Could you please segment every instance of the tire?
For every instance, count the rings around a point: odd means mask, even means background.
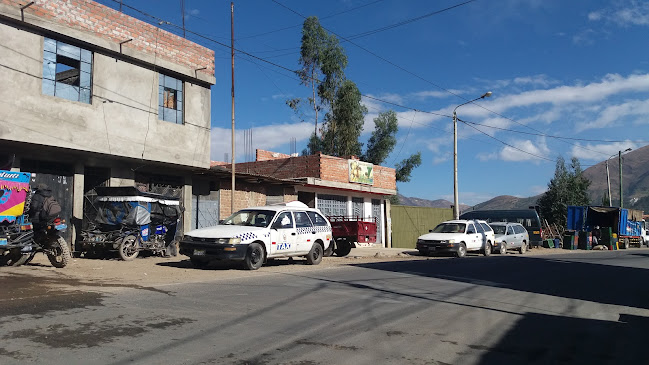
[[[486,257],[491,255],[492,251],[492,249],[491,242],[487,241],[485,244],[485,247],[482,252],[483,256],[485,256]]]
[[[209,265],[209,261],[199,259],[192,257],[190,257],[190,261],[193,267],[200,269],[204,269],[208,267]]]
[[[499,254],[504,255],[507,253],[506,242],[502,241],[499,248]]]
[[[249,245],[248,250],[246,256],[244,260],[244,267],[248,270],[257,270],[262,266],[265,259],[265,254],[264,250],[259,243],[254,242]]]
[[[351,251],[352,247],[350,243],[346,241],[339,241],[341,242],[336,242],[336,247],[334,251],[335,252],[337,256],[343,257],[348,255]]]
[[[120,243],[118,250],[120,256],[122,260],[127,261],[132,261],[138,256],[139,252],[137,245],[137,237],[133,235],[130,235],[123,238]]]
[[[335,241],[332,240],[330,243],[328,248],[324,250],[324,254],[323,252],[324,257],[329,257],[333,255],[334,254],[335,246]]]
[[[62,237],[58,237],[52,244],[51,250],[55,253],[48,253],[47,255],[50,262],[55,268],[63,268],[68,265],[71,258],[71,255],[69,247],[66,241]]]
[[[19,249],[14,249],[8,254],[6,258],[7,260],[6,264],[9,266],[20,266],[26,263],[30,256],[30,253],[22,254]]]
[[[524,240],[520,248],[519,249],[520,254],[524,254],[527,250],[527,244]]]
[[[317,243],[314,243],[310,251],[306,256],[307,262],[307,264],[312,265],[318,265],[322,260],[324,250],[320,244],[316,242]]]
[[[463,243],[460,243],[458,249],[456,253],[457,258],[461,258],[465,257],[467,252],[465,243],[461,242]]]
[[[629,238],[624,238],[623,243],[623,248],[625,249],[629,249],[630,243]]]

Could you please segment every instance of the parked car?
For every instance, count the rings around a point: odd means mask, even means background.
[[[204,267],[214,260],[242,261],[246,269],[258,270],[268,258],[305,256],[308,264],[316,265],[321,262],[324,252],[332,242],[331,225],[319,210],[310,208],[299,201],[273,205],[247,208],[239,211],[215,226],[193,230],[186,233],[180,241],[180,253],[188,256],[195,267]]]
[[[495,235],[495,239],[493,247],[495,252],[502,254],[506,253],[508,249],[516,249],[523,255],[527,250],[529,242],[529,235],[527,230],[520,223],[497,222],[493,222],[489,224],[493,228]]]
[[[420,236],[417,241],[416,247],[422,255],[427,255],[441,253],[453,253],[458,257],[464,257],[467,252],[474,251],[480,252],[485,256],[489,256],[492,251],[492,247],[494,240],[494,232],[487,222],[479,220],[453,220],[441,223],[433,229],[427,234]]]
[[[530,240],[528,242],[528,248],[542,246],[543,239],[542,234],[541,221],[538,213],[536,209],[521,209],[517,210],[485,210],[469,211],[464,213],[459,217],[462,219],[478,219],[487,221],[490,225],[493,222],[509,222],[522,224],[527,229]]]

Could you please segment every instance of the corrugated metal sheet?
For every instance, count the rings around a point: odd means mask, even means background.
[[[438,224],[444,221],[453,219],[453,214],[452,209],[445,208],[413,207],[396,205],[391,207],[392,235],[392,247],[399,248],[406,248],[415,249],[417,238],[422,235],[427,233]]]

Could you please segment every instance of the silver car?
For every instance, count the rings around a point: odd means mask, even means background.
[[[526,252],[529,244],[529,235],[526,229],[520,223],[502,222],[493,222],[488,224],[493,228],[495,236],[495,240],[493,248],[495,252],[502,254],[506,253],[508,249],[516,249],[522,254]]]

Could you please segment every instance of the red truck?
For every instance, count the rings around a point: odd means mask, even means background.
[[[325,256],[330,256],[334,253],[339,256],[345,256],[349,254],[352,248],[356,247],[369,245],[375,243],[377,238],[377,225],[376,218],[351,217],[345,216],[329,216],[328,218],[331,224],[333,238],[336,246],[330,244],[330,249],[326,250]]]

